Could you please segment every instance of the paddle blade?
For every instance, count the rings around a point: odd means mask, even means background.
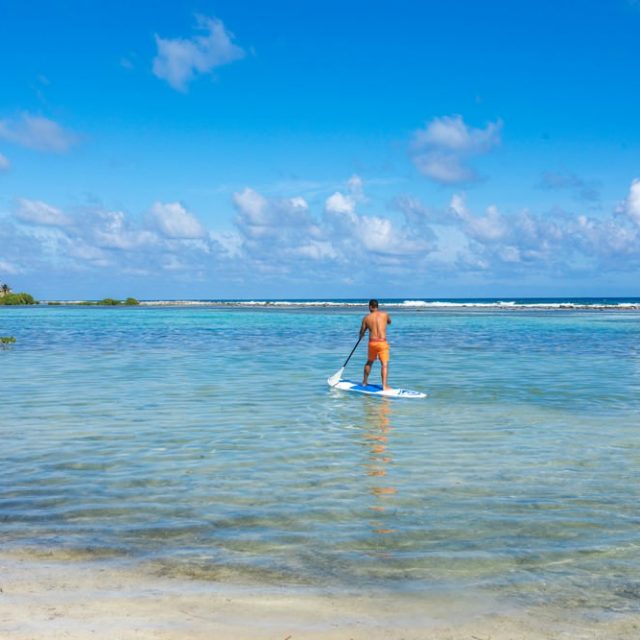
[[[338,384],[344,371],[345,367],[343,367],[339,370],[333,375],[328,379],[328,383],[330,386],[334,386]]]

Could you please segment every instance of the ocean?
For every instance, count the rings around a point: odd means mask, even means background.
[[[0,335],[14,335],[16,343],[0,350],[1,409],[0,414],[0,537],[3,551],[100,559],[103,563],[134,562],[166,575],[222,582],[367,593],[486,593],[500,601],[535,606],[547,603],[602,612],[637,612],[640,601],[640,299],[382,300],[392,317],[390,384],[428,393],[425,400],[394,400],[359,396],[330,389],[325,382],[341,365],[356,341],[367,301],[151,301],[137,307],[38,306],[0,309]],[[347,366],[346,377],[358,380],[366,354],[363,344]],[[377,363],[370,380],[380,378]]]

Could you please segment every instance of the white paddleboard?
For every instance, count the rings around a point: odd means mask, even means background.
[[[426,394],[417,391],[404,389],[391,389],[383,390],[382,385],[371,384],[363,385],[357,382],[341,379],[336,384],[331,384],[331,378],[327,383],[334,388],[369,395],[399,398],[425,398]]]

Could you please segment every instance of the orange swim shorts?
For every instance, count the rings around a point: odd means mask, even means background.
[[[368,345],[368,361],[372,362],[379,358],[381,362],[385,364],[389,362],[389,345],[387,341],[370,341]]]

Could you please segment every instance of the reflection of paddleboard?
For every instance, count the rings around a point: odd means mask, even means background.
[[[337,389],[371,395],[387,397],[406,398],[425,398],[426,394],[416,391],[404,389],[391,389],[383,390],[382,385],[368,384],[364,387],[362,384],[347,380],[341,379],[335,384],[331,384],[331,379],[328,380],[329,385]]]

